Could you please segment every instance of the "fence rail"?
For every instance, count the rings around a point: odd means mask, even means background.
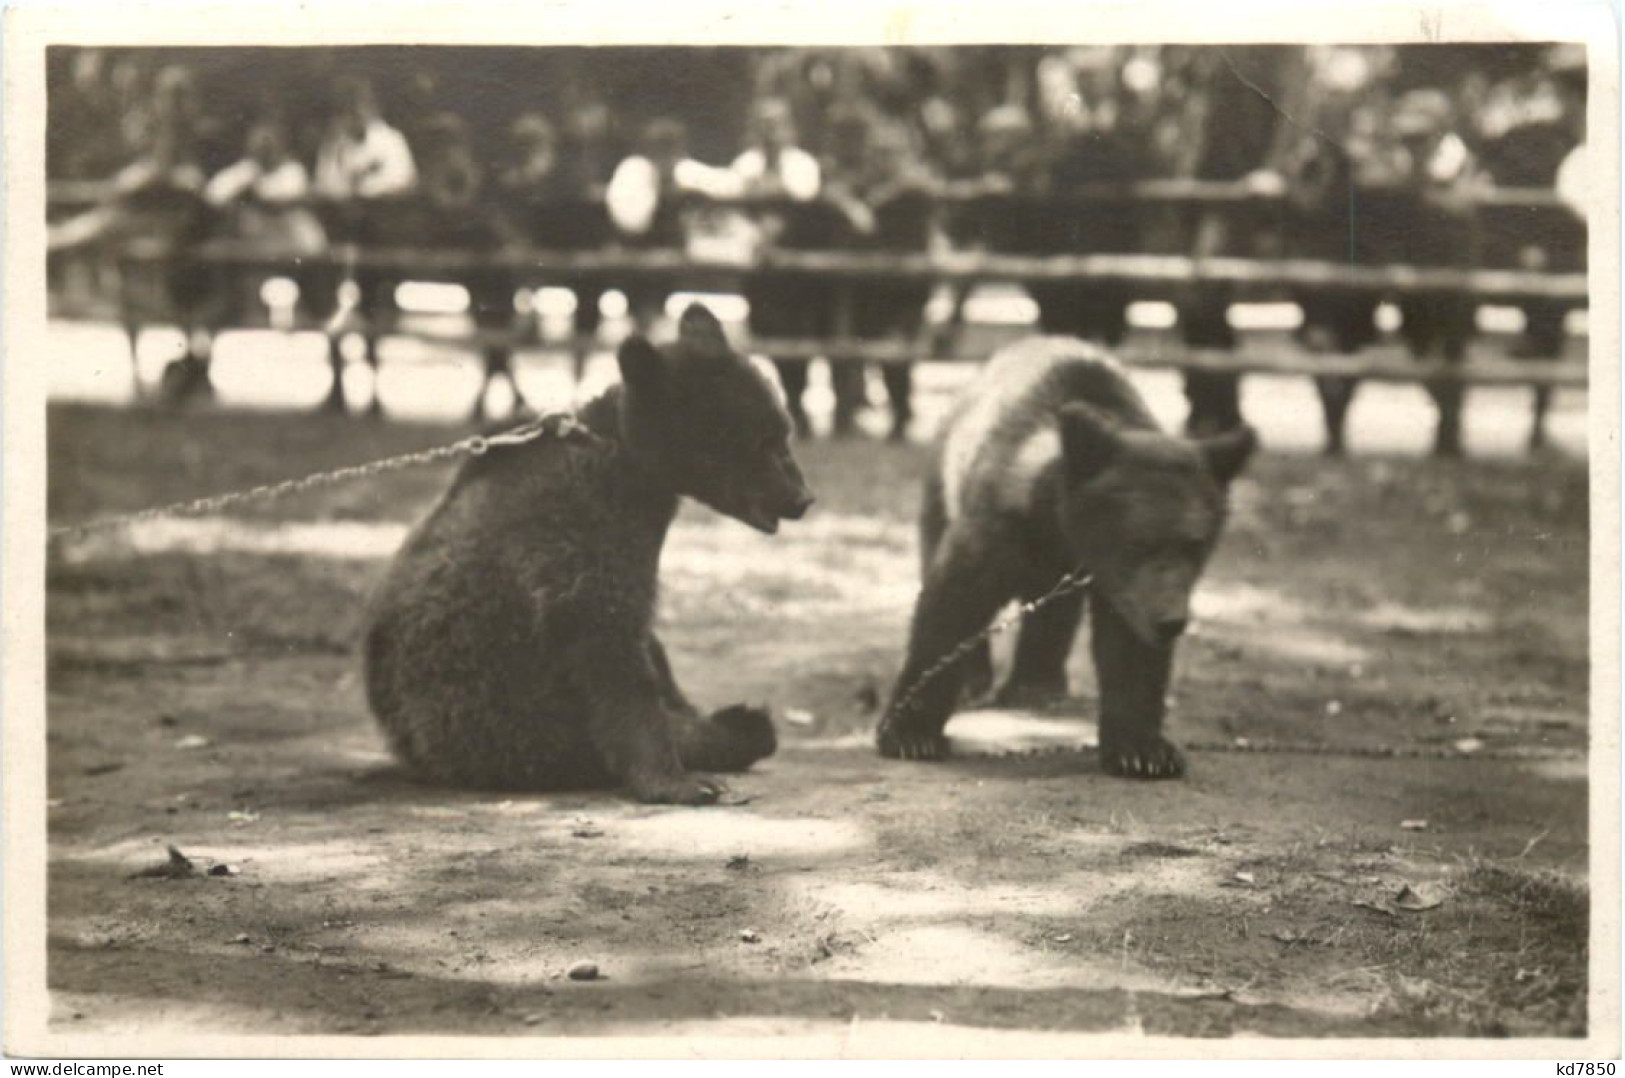
[[[995,192],[972,185],[949,183],[930,193],[930,200],[940,206],[959,206],[992,198],[1024,202],[1037,202],[1063,208],[1109,203],[1215,206],[1249,204],[1263,207],[1288,204],[1289,196],[1283,192],[1262,189],[1245,182],[1174,179],[1153,179],[1129,182],[1079,184],[1062,191],[1033,194]],[[1576,212],[1553,190],[1545,188],[1487,188],[1461,193],[1460,203],[1473,208],[1520,208]],[[52,180],[47,185],[47,208],[59,212],[108,201],[118,193],[113,180]],[[721,197],[694,193],[684,196],[689,201],[725,209],[768,209],[789,204],[785,198],[749,196]],[[1363,184],[1355,187],[1355,195],[1380,196],[1398,193],[1403,189],[1393,184]]]
[[[248,243],[220,239],[175,253],[156,245],[133,244],[120,255],[126,263],[189,263],[235,270],[287,274],[316,269],[369,272],[420,279],[464,279],[493,272],[521,283],[560,281],[642,282],[653,279],[690,288],[736,284],[752,276],[808,276],[853,284],[903,280],[934,283],[1041,282],[1111,283],[1132,286],[1145,298],[1173,298],[1201,285],[1223,285],[1245,296],[1276,297],[1298,289],[1398,296],[1464,293],[1489,301],[1559,300],[1583,305],[1588,299],[1587,274],[1410,266],[1367,266],[1299,259],[1270,260],[1129,254],[1026,256],[976,253],[900,254],[885,252],[764,251],[749,262],[699,259],[680,251],[610,249],[575,252],[512,249],[492,253],[432,248],[336,246],[321,254],[291,254]]]

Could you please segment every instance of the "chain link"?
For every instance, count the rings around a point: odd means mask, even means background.
[[[896,715],[903,715],[914,706],[924,688],[977,647],[1016,626],[1024,619],[1050,603],[1088,587],[1092,581],[1092,575],[1080,569],[1065,573],[1051,590],[1038,598],[1023,603],[1014,610],[979,632],[964,640],[922,672],[890,708]]]
[[[76,538],[165,517],[210,515],[244,503],[284,498],[310,489],[371,477],[386,472],[437,463],[465,455],[480,456],[492,448],[523,444],[548,435],[562,437],[586,431],[571,415],[557,412],[497,434],[486,436],[476,435],[442,446],[238,491],[154,507],[130,514],[59,526],[48,530],[50,540]]]
[[[1178,742],[1185,751],[1211,754],[1298,755],[1352,758],[1429,760],[1466,762],[1475,761],[1510,761],[1523,762],[1585,759],[1585,750],[1516,748],[1465,752],[1456,749],[1413,746],[1357,745],[1286,741],[1255,741],[1244,737],[1228,741],[1204,740]],[[993,754],[999,758],[1057,755],[1083,751],[1085,747],[1080,745],[1048,745]]]

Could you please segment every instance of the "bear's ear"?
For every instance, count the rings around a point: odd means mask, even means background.
[[[668,376],[667,361],[663,355],[641,335],[634,334],[625,339],[618,352],[617,358],[623,381],[629,394],[641,396],[653,396],[664,392]]]
[[[1259,443],[1255,430],[1250,426],[1244,424],[1232,430],[1203,440],[1198,444],[1208,469],[1222,483],[1228,485],[1242,470]]]
[[[1064,458],[1070,473],[1080,479],[1089,480],[1106,468],[1117,456],[1122,448],[1122,442],[1113,419],[1087,403],[1074,402],[1063,407],[1060,412],[1059,426]]]
[[[678,341],[700,351],[728,351],[728,345],[725,333],[720,323],[708,308],[696,302],[687,307],[680,318],[678,326]]]

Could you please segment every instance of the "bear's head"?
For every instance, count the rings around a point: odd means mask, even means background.
[[[1256,432],[1246,426],[1194,442],[1153,431],[1125,428],[1107,414],[1086,403],[1072,403],[1063,408],[1059,421],[1064,463],[1063,527],[1078,562],[1092,571],[1094,596],[1111,604],[1144,643],[1169,646],[1186,628],[1193,589],[1222,529],[1226,515],[1228,488],[1257,446]]]
[[[640,336],[629,337],[617,354],[624,387],[623,436],[632,449],[667,477],[676,491],[770,535],[782,521],[800,519],[814,501],[789,447],[792,424],[773,383],[747,359],[731,349],[720,324],[708,309],[696,302],[680,316],[676,343],[662,350]]]

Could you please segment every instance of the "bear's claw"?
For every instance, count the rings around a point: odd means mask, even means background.
[[[694,774],[679,774],[633,782],[632,787],[634,795],[639,801],[650,804],[707,805],[716,803],[723,794],[727,792],[727,787],[720,781]]]
[[[947,739],[941,734],[900,734],[883,731],[877,740],[880,755],[889,758],[916,761],[939,761],[947,758],[949,754]]]
[[[1184,775],[1186,766],[1184,756],[1177,746],[1163,738],[1123,743],[1102,743],[1100,750],[1102,771],[1114,776],[1149,780],[1178,778]]]

